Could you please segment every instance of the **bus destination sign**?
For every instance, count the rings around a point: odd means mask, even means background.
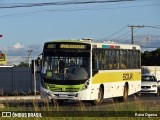
[[[85,45],[77,44],[60,44],[60,48],[71,49],[85,49],[87,47]]]
[[[87,44],[83,44],[69,43],[46,43],[44,48],[47,49],[77,49],[86,50],[90,50],[91,46]]]

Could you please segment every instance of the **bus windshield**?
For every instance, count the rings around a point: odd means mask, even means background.
[[[66,51],[58,50],[54,50],[50,51],[45,51],[43,57],[42,73],[42,77],[45,78],[47,78],[53,80],[87,80],[90,76],[90,53],[89,51],[73,50],[64,50]]]

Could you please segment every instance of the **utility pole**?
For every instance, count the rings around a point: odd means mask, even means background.
[[[136,25],[138,26],[134,25],[129,25],[127,26],[131,28],[131,44],[134,44],[134,37],[133,32],[134,34],[134,28],[144,28],[146,26],[142,25]]]
[[[30,53],[28,55],[28,62],[30,68],[30,56],[33,51],[34,50],[29,50],[26,52]]]

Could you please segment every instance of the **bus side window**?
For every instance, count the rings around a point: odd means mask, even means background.
[[[92,58],[92,69],[95,70],[96,69],[97,71],[98,67],[98,57],[95,55],[93,55]]]
[[[109,64],[108,67],[110,69],[112,69],[112,64]]]

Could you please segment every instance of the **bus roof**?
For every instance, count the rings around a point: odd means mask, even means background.
[[[47,42],[45,43],[57,43],[55,42],[61,43],[59,42],[68,43],[84,43],[89,44],[93,47],[91,48],[114,48],[117,49],[115,48],[120,49],[133,49],[140,50],[140,46],[139,45],[131,44],[125,44],[117,43],[109,41],[101,41],[103,42],[98,41],[94,41],[91,39],[81,39],[77,40],[58,40]]]

